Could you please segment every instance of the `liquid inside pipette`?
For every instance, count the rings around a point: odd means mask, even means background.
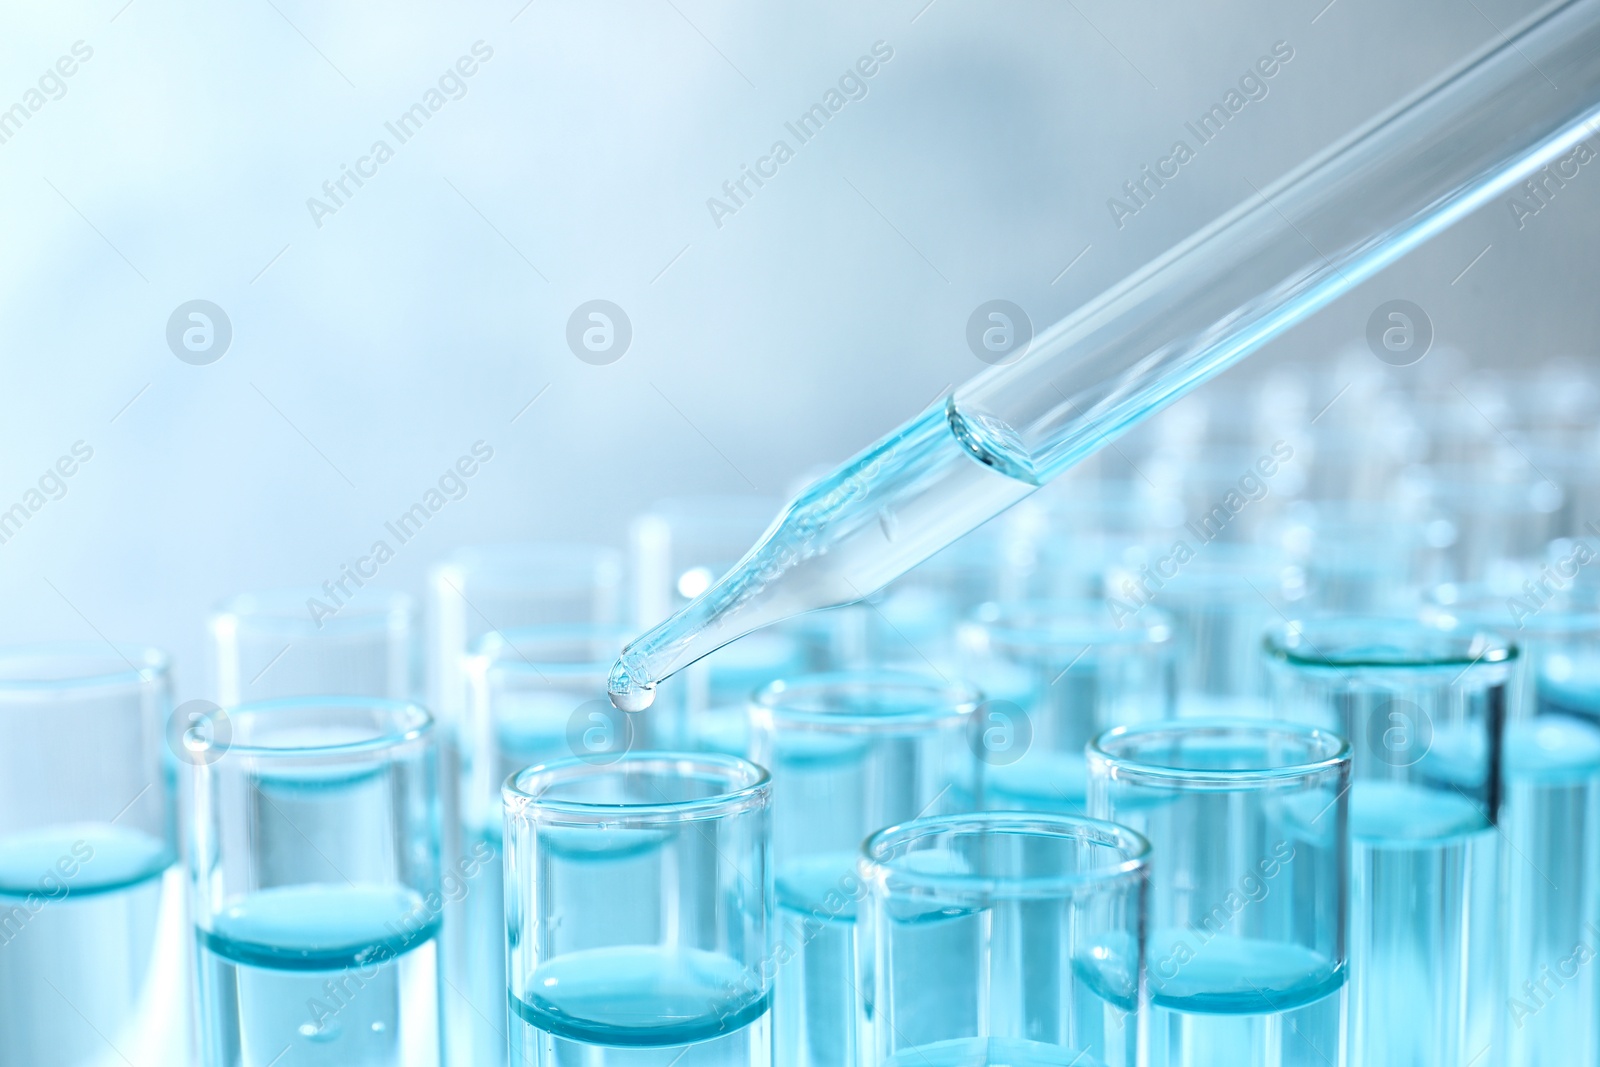
[[[993,432],[980,435],[948,397],[799,494],[746,556],[698,599],[626,647],[611,673],[608,686],[613,705],[626,712],[643,711],[653,702],[655,683],[748,632],[807,611],[854,602],[869,595],[1037,488],[1024,453],[1000,451]]]

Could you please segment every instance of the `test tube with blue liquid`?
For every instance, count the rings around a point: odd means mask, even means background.
[[[1502,855],[1502,927],[1506,991],[1502,1061],[1512,1067],[1536,1067],[1540,1063],[1600,1061],[1600,978],[1591,962],[1600,955],[1600,607],[1571,591],[1541,599],[1537,590],[1448,587],[1437,591],[1434,611],[1442,622],[1495,630],[1518,645],[1521,665],[1505,731],[1500,828],[1508,845]]]
[[[1103,599],[984,605],[962,629],[966,673],[987,697],[976,713],[983,774],[981,804],[982,808],[1084,813],[1087,783],[1084,750],[1090,740],[1114,726],[1171,718],[1175,709],[1174,636],[1170,618],[1153,606],[1122,617]]]
[[[461,955],[447,967],[450,997],[459,996],[467,1010],[455,1013],[452,1043],[472,1067],[488,1067],[506,1062],[507,1029],[502,786],[510,775],[525,767],[577,755],[599,766],[615,762],[631,749],[642,748],[644,730],[658,715],[629,716],[614,709],[605,696],[605,675],[626,634],[612,626],[549,624],[484,634],[463,662],[468,697],[458,736],[462,767],[459,802],[464,846],[453,871],[460,877]],[[626,876],[627,867],[608,869],[605,852],[596,851],[593,869],[596,879]],[[616,921],[623,927],[634,917],[622,914]],[[617,860],[633,858],[630,850],[620,850]]]
[[[857,1055],[853,991],[858,849],[868,833],[922,816],[962,810],[962,794],[975,777],[971,730],[982,695],[967,685],[911,673],[862,670],[811,675],[776,682],[762,690],[750,704],[750,759],[770,769],[774,785],[772,844],[776,873],[779,963],[773,976],[775,1052],[780,1067],[847,1067]]]
[[[429,708],[434,717],[440,773],[441,820],[447,881],[452,869],[481,871],[482,858],[460,834],[461,753],[459,741],[468,693],[464,662],[486,635],[536,626],[608,626],[621,622],[623,614],[622,553],[606,547],[537,542],[510,542],[462,547],[431,569],[428,582],[426,659]],[[470,897],[448,901],[442,940],[447,981],[448,1030],[454,1058],[468,1064],[476,1063],[472,1039],[489,1040],[488,1063],[504,1055],[504,1026],[487,1022],[503,1015],[503,998],[496,988],[492,1004],[501,1010],[487,1014],[474,1009],[477,1000],[468,991],[469,917],[464,914]],[[499,918],[494,919],[494,952],[500,957]],[[489,979],[497,988],[503,967],[497,967]],[[498,827],[498,779],[492,823]],[[498,871],[498,845],[493,866]]]
[[[119,650],[110,646],[65,644],[0,650],[0,1064],[4,1067],[84,1067],[113,1063],[158,1067],[189,1062],[186,935],[183,922],[183,881],[173,834],[173,801],[164,764],[170,702],[167,659],[155,650]]]
[[[1265,646],[1274,677],[1275,707],[1286,717],[1340,731],[1352,741],[1354,775],[1349,799],[1352,843],[1350,1032],[1353,1061],[1373,1067],[1449,1067],[1478,1062],[1503,1062],[1497,1036],[1507,1018],[1499,934],[1506,919],[1500,886],[1506,788],[1503,759],[1506,722],[1515,715],[1513,675],[1518,649],[1487,631],[1449,628],[1409,618],[1331,617],[1283,625],[1268,633]]]
[[[859,865],[863,894],[855,997],[863,1048],[859,1063],[904,1067],[1144,1067],[1142,1031],[1149,842],[1132,830],[1098,820],[1048,813],[982,812],[921,818],[876,832],[865,842]]]
[[[1351,769],[1350,747],[1340,736],[1307,726],[1250,719],[1153,723],[1112,729],[1089,745],[1090,810],[1141,832],[1152,845],[1147,971],[1150,991],[1149,1052],[1151,1067],[1341,1067],[1345,1063],[1346,937],[1349,848],[1347,793]]]
[[[438,938],[442,911],[432,719],[416,704],[368,698],[326,697],[289,699],[233,707],[191,761],[185,776],[189,817],[188,860],[198,962],[198,1010],[202,1062],[208,1065],[272,1064],[276,1067],[436,1067],[442,1060]]]
[[[604,766],[575,757],[525,769],[505,783],[506,929],[511,1020],[509,1060],[513,1067],[670,1067],[770,1067],[772,1052],[769,980],[774,961],[771,942],[770,781],[765,770],[734,756],[635,752]],[[597,860],[610,867],[609,877],[593,877]]]

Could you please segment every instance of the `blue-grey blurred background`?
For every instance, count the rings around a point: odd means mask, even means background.
[[[321,584],[368,547],[479,441],[493,456],[384,568],[380,584],[420,592],[426,567],[460,543],[530,538],[623,544],[628,518],[656,498],[695,493],[783,494],[803,472],[848,455],[980,368],[963,337],[972,309],[990,298],[1015,301],[1042,327],[1487,43],[1534,9],[1522,0],[1234,0],[1219,4],[933,0],[736,4],[713,0],[472,0],[455,4],[100,0],[10,4],[0,16],[0,271],[0,512],[22,501],[61,457],[93,450],[0,545],[0,641],[98,637],[160,645],[175,653],[181,699],[203,682],[205,612],[241,589]],[[1578,179],[1531,219],[1496,204],[1288,334],[1205,392],[1278,369],[1319,408],[1341,384],[1327,369],[1349,359],[1412,390],[1493,397],[1553,357],[1588,359],[1598,311],[1592,290],[1600,179]],[[1293,53],[1254,100],[1146,206],[1118,225],[1106,203],[1275,46]],[[1422,305],[1436,328],[1435,352],[1415,368],[1384,367],[1362,348],[1368,314],[1396,297]],[[620,361],[594,366],[568,348],[568,317],[596,298],[624,309],[633,337]],[[191,365],[168,345],[168,318],[193,299],[221,307],[233,334],[220,360]],[[804,144],[787,128],[833,89],[843,106]],[[1574,402],[1569,389],[1523,390],[1519,417]],[[777,172],[731,199],[723,187],[758,165]],[[414,129],[403,142],[389,126],[420,103]],[[780,139],[793,150],[782,164],[760,162]]]

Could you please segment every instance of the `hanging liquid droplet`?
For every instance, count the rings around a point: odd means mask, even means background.
[[[632,713],[644,711],[652,705],[655,695],[655,684],[638,685],[630,681],[623,688],[611,687],[608,694],[613,706],[622,711]]]

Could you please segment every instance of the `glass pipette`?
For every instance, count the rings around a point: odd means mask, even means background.
[[[1529,179],[1560,182],[1581,142],[1600,130],[1600,0],[1558,3],[1393,110],[1248,200],[1039,335],[1019,361],[985,370],[797,496],[744,558],[700,597],[625,648],[610,676],[611,699],[621,708],[640,711],[651,703],[655,683],[741,635],[795,614],[862,599],[1042,485],[1140,421],[1220,372],[1467,214]]]

